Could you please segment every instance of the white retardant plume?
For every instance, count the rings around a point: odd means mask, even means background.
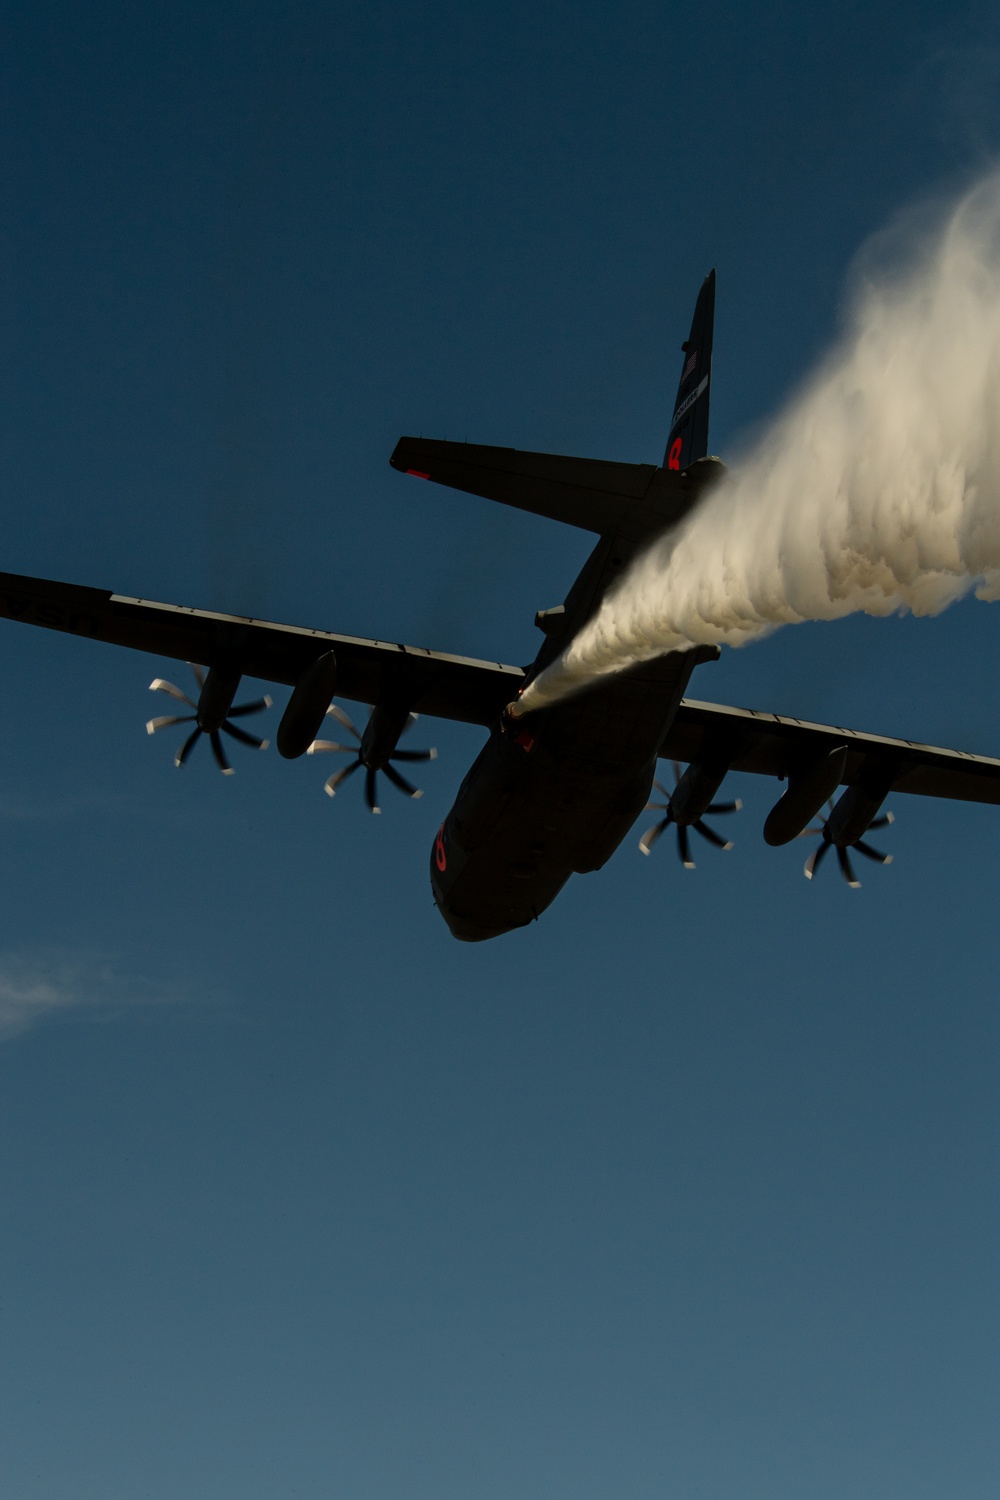
[[[521,713],[544,707],[600,676],[674,650],[701,644],[743,645],[786,623],[840,618],[854,612],[935,614],[975,586],[977,598],[1000,598],[1000,175],[988,178],[967,195],[903,270],[865,285],[847,337],[769,429],[750,455],[682,522],[637,558],[566,651],[526,689],[517,707]]]

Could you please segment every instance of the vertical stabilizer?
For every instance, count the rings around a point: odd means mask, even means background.
[[[709,407],[716,275],[714,268],[702,284],[693,316],[689,338],[682,346],[684,362],[663,463],[668,470],[680,471],[708,454]]]

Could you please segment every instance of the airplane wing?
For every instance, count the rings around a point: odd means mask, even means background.
[[[337,697],[373,704],[397,694],[415,712],[482,725],[494,723],[523,680],[523,669],[387,642],[360,638],[129,597],[91,588],[0,572],[0,616],[6,618],[183,661],[225,666],[250,677],[293,686],[320,655],[332,649],[337,659]]]
[[[848,754],[842,785],[853,785],[874,767],[883,768],[893,791],[987,804],[1000,805],[1000,760],[991,758],[764,713],[684,699],[660,753],[661,758],[689,762],[704,759],[728,760],[731,769],[785,778],[796,765],[846,743]]]
[[[521,667],[476,660],[420,648],[145,600],[88,587],[0,572],[0,617],[183,661],[223,665],[254,678],[294,687],[317,657],[332,649],[338,662],[337,696],[372,705],[398,693],[415,712],[486,726],[493,725],[524,679]],[[689,763],[704,757],[728,759],[731,769],[785,778],[798,762],[841,744],[849,746],[844,784],[854,784],[874,762],[893,770],[892,790],[1000,806],[1000,760],[753,711],[684,699],[659,755]]]

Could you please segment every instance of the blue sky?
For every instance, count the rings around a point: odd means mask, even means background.
[[[891,868],[865,867],[863,890],[800,876],[805,848],[765,849],[758,831],[778,788],[737,778],[736,848],[683,873],[666,839],[647,862],[629,839],[603,873],[575,880],[533,929],[479,948],[455,944],[431,906],[429,846],[482,734],[424,720],[417,732],[440,749],[418,804],[392,796],[373,820],[354,782],[332,804],[320,790],[330,767],[244,753],[224,780],[201,752],[178,774],[166,736],[146,738],[150,679],[175,665],[1,622],[0,813],[6,857],[0,864],[0,1481],[11,1500],[57,1497],[567,1497],[974,1500],[994,1493],[998,1455],[996,813],[895,797]],[[837,337],[855,257],[870,236],[913,205],[947,201],[997,160],[1000,29],[989,7],[567,5],[205,4],[36,5],[7,15],[3,92],[0,462],[5,569],[515,662],[535,655],[534,611],[561,601],[587,547],[580,533],[392,474],[387,455],[404,431],[644,462],[659,459],[694,294],[711,264],[719,271],[712,448],[736,453]],[[969,602],[942,617],[799,627],[698,671],[692,695],[998,754],[1000,612]]]

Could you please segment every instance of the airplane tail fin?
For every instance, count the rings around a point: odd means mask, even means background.
[[[684,362],[663,463],[665,469],[682,472],[695,461],[708,455],[709,408],[716,274],[714,268],[702,284],[695,307],[689,337],[682,346]]]

